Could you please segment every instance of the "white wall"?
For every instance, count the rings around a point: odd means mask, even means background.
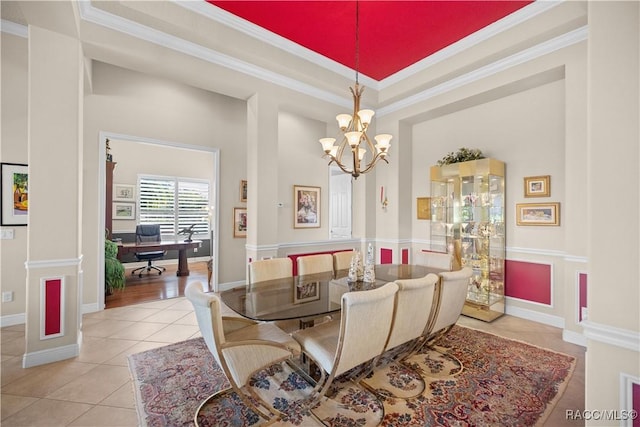
[[[142,143],[112,139],[110,141],[111,153],[116,164],[113,175],[113,183],[137,186],[138,175],[147,175],[208,180],[212,189],[211,194],[212,196],[215,183],[214,176],[214,157],[212,152],[192,150],[165,145]],[[136,210],[136,219],[130,220],[113,220],[113,233],[133,233],[138,222],[139,214]],[[210,205],[214,205],[212,199]]]
[[[1,37],[1,60],[2,66],[0,90],[2,94],[0,152],[0,162],[28,164],[27,145],[27,39],[2,32]],[[27,234],[28,228],[24,226],[16,227],[1,227],[14,232],[14,238],[10,240],[0,240],[0,287],[3,292],[12,292],[14,297],[12,302],[2,303],[2,317],[16,316],[13,321],[20,323],[24,321],[23,315],[26,304],[26,272],[25,265],[27,250]]]
[[[244,243],[233,238],[232,209],[239,201],[239,182],[246,177],[245,113],[245,102],[148,75],[128,70],[99,62],[95,62],[93,68],[93,92],[87,95],[85,101],[85,144],[84,169],[85,191],[83,209],[85,213],[83,227],[85,231],[83,245],[85,252],[84,260],[86,288],[84,302],[89,303],[96,300],[95,287],[88,284],[98,276],[97,251],[98,231],[102,229],[99,223],[99,192],[98,162],[99,132],[106,132],[174,142],[190,146],[212,147],[220,149],[220,225],[219,282],[231,281],[244,276]]]

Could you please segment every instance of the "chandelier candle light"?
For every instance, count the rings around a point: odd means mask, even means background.
[[[339,145],[334,145],[336,138],[323,138],[319,140],[326,155],[330,157],[329,164],[334,163],[344,172],[352,175],[355,180],[360,175],[366,173],[373,169],[377,162],[381,159],[388,163],[386,158],[392,137],[390,134],[379,134],[374,137],[377,144],[373,144],[366,132],[370,124],[375,112],[369,109],[360,109],[360,99],[365,87],[358,84],[359,44],[359,2],[356,2],[356,56],[355,63],[356,79],[354,87],[350,88],[353,98],[354,105],[352,114],[339,114],[336,118],[343,135]],[[352,168],[350,169],[342,163],[343,153],[348,145],[352,153]],[[364,160],[368,150],[370,153],[368,163]],[[363,161],[365,165],[363,169],[362,165]]]

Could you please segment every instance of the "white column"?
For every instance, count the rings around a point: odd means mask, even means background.
[[[276,256],[278,239],[278,168],[278,105],[273,96],[265,93],[256,93],[247,102],[247,163],[248,189],[247,212],[248,220],[246,261]]]
[[[584,324],[587,341],[586,374],[586,410],[611,410],[630,409],[629,392],[622,379],[626,374],[640,379],[640,288],[637,283],[640,272],[640,252],[638,242],[640,235],[640,197],[640,172],[638,168],[640,157],[640,131],[639,127],[640,107],[640,3],[622,1],[588,2],[589,25],[587,89],[588,103],[588,126],[587,167],[589,171],[587,186],[588,207],[587,211],[589,236],[588,319]],[[620,423],[613,419],[588,420],[586,425],[609,425]]]
[[[77,356],[81,342],[81,233],[82,147],[81,143],[83,98],[82,52],[79,40],[31,25],[29,29],[28,80],[28,163],[29,209],[27,268],[26,347],[22,365],[29,367]]]

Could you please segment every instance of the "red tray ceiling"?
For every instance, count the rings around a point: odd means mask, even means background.
[[[508,15],[527,5],[533,1],[379,1],[359,1],[359,36],[360,40],[359,71],[376,80],[383,79]],[[231,13],[355,70],[355,37],[356,1],[232,1],[206,0],[211,3]]]

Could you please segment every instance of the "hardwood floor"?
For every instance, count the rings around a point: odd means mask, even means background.
[[[184,290],[187,283],[194,281],[200,281],[206,284],[207,280],[207,266],[206,262],[189,262],[190,275],[179,277],[176,275],[177,269],[177,265],[166,265],[166,271],[159,275],[155,271],[151,271],[148,275],[145,271],[142,278],[137,275],[131,275],[132,268],[127,268],[125,272],[126,276],[126,287],[121,291],[116,291],[111,295],[106,296],[105,301],[106,308],[112,308],[184,296]]]

